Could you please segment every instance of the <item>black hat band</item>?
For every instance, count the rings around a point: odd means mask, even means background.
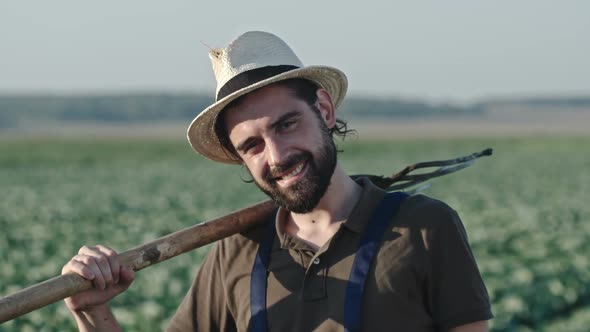
[[[298,69],[299,67],[291,65],[279,65],[275,66],[268,66],[254,69],[243,72],[233,77],[221,87],[216,97],[216,102],[231,94],[241,89],[277,75],[294,69]]]

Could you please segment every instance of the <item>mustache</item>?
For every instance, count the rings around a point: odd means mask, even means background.
[[[311,153],[307,152],[303,152],[298,154],[297,154],[290,157],[281,164],[270,169],[265,173],[264,178],[267,182],[271,183],[275,181],[275,178],[279,177],[283,173],[291,168],[297,164],[303,161],[311,159]]]

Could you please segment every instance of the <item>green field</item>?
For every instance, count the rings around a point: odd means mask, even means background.
[[[350,142],[340,144],[342,165],[351,173],[391,174],[408,164],[420,161],[451,158],[491,147],[495,148],[494,157],[479,160],[474,166],[455,174],[434,180],[427,194],[445,201],[460,212],[493,302],[494,319],[492,325],[495,331],[588,331],[590,321],[590,138],[516,138],[512,139],[486,139]],[[215,164],[195,155],[185,141],[101,140],[0,140],[0,294],[4,295],[59,274],[62,265],[84,244],[102,243],[123,250],[195,223],[216,217],[265,198],[251,185],[239,180],[247,174],[238,167]],[[127,331],[162,331],[189,286],[207,247],[195,251],[142,271],[129,291],[115,300],[114,311]],[[63,304],[58,303],[1,325],[0,331],[66,331],[74,329],[74,324]]]

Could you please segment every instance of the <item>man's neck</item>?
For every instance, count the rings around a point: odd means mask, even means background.
[[[337,165],[331,179],[330,184],[326,192],[316,207],[308,213],[303,214],[289,213],[287,218],[285,230],[289,235],[297,237],[305,241],[317,249],[327,242],[338,230],[341,223],[347,219],[360,197],[362,190],[361,186],[355,182]]]

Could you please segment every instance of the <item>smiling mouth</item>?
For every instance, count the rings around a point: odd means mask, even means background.
[[[302,161],[289,170],[289,171],[282,175],[274,178],[275,181],[281,181],[288,180],[300,174],[304,168],[306,164],[306,161]]]

